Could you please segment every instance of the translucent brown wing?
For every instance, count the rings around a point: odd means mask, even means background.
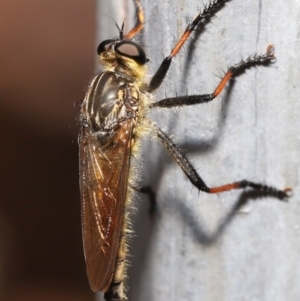
[[[118,128],[112,141],[104,147],[100,145],[95,135],[89,132],[88,128],[84,128],[80,136],[80,183],[82,206],[82,222],[83,240],[87,272],[90,284],[93,291],[107,291],[111,282],[115,265],[116,256],[118,249],[123,218],[124,218],[124,210],[128,180],[128,175],[130,163],[132,127],[132,120],[127,120]]]

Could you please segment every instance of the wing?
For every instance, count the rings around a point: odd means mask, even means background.
[[[120,234],[123,222],[130,162],[132,130],[132,121],[127,119],[116,132],[113,140],[106,147],[101,146],[96,137],[91,134],[87,129],[83,130],[80,136],[80,184],[82,207],[82,226],[84,250],[88,276],[91,287],[93,291],[107,291],[112,280],[116,257],[120,239]]]

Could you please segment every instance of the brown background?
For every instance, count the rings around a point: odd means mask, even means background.
[[[93,74],[94,67],[95,5],[94,1],[76,0],[54,1],[38,0],[24,1],[0,0],[0,30],[1,52],[0,59],[0,98],[1,102],[0,117],[1,136],[0,161],[1,166],[0,239],[0,300],[57,300],[92,300],[93,295],[89,288],[85,273],[84,259],[81,242],[80,215],[80,204],[78,182],[78,159],[76,117],[78,109],[76,105],[83,97],[85,88]]]

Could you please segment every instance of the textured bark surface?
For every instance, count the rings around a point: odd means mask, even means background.
[[[241,74],[213,103],[177,110],[153,110],[151,117],[174,138],[177,143],[185,150],[191,161],[208,185],[219,185],[246,178],[283,188],[287,186],[293,187],[295,193],[287,204],[270,197],[257,198],[254,194],[238,191],[215,195],[207,195],[194,189],[183,173],[162,147],[160,142],[145,140],[141,176],[143,185],[151,185],[157,193],[157,211],[152,220],[148,214],[147,197],[140,197],[136,202],[138,211],[134,218],[133,224],[135,235],[132,240],[131,266],[128,272],[129,301],[191,300],[220,301],[260,300],[271,301],[300,300],[300,236],[299,174],[300,142],[299,138],[300,122],[300,93],[299,24],[300,2],[292,0],[281,2],[276,5],[270,0],[238,0],[227,3],[203,30],[193,35],[194,42],[190,40],[174,60],[163,86],[156,94],[158,100],[166,96],[211,93],[218,83],[219,77],[227,67],[252,54],[265,52],[267,45],[271,43],[275,45],[276,63],[266,67],[254,67]],[[153,74],[185,28],[205,2],[196,0],[156,1],[143,0],[146,21],[145,28],[138,40],[145,48],[150,59],[149,74]],[[125,20],[126,24],[133,24],[131,0],[113,1],[99,0],[98,12],[99,28],[97,42],[117,35],[117,30],[109,15],[119,24]],[[235,210],[243,201],[245,205]]]

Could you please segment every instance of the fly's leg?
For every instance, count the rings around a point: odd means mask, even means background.
[[[142,30],[144,26],[144,14],[142,6],[139,0],[134,0],[136,11],[137,21],[135,27],[130,30],[125,36],[124,38],[130,40]]]
[[[245,60],[243,60],[231,67],[230,67],[221,80],[219,84],[213,93],[209,94],[197,95],[189,95],[177,97],[166,98],[152,104],[150,108],[156,107],[169,108],[179,106],[185,106],[199,104],[209,102],[216,98],[221,92],[224,88],[228,81],[234,77],[238,72],[247,68],[260,64],[266,64],[270,62],[275,58],[274,53],[274,49],[273,45],[269,45],[265,54],[259,55],[254,55],[250,56]]]
[[[247,180],[243,180],[236,182],[214,187],[208,187],[199,175],[186,157],[182,152],[175,144],[172,139],[167,136],[167,134],[160,129],[154,125],[154,131],[156,135],[161,141],[183,171],[186,175],[192,184],[196,187],[201,191],[208,193],[219,193],[236,189],[243,189],[248,187],[254,190],[261,191],[268,195],[272,195],[276,197],[281,200],[286,200],[289,196],[290,188],[286,188],[282,190],[277,189],[277,188],[259,183],[252,182]]]
[[[147,91],[151,93],[158,88],[159,88],[165,77],[171,64],[172,60],[180,50],[193,31],[202,24],[207,23],[212,15],[224,5],[225,3],[231,0],[212,0],[208,5],[204,7],[203,11],[196,15],[191,24],[189,24],[181,37],[173,48],[169,56],[165,58],[157,71],[152,78],[148,87]]]

